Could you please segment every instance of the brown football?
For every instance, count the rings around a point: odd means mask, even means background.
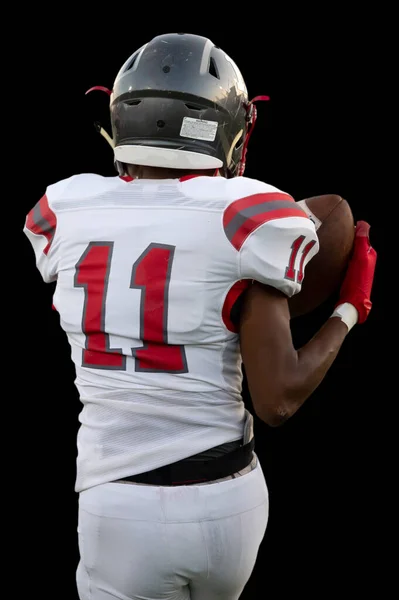
[[[353,215],[348,202],[339,196],[330,194],[312,197],[299,202],[316,225],[320,246],[319,252],[310,260],[306,267],[301,291],[289,300],[290,313],[292,318],[309,313],[319,306],[337,291],[343,279],[354,241],[355,225]]]

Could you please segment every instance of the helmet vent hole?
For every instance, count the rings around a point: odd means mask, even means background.
[[[141,100],[139,99],[132,99],[130,100],[125,100],[124,103],[130,106],[136,106],[140,104],[141,102]]]
[[[209,74],[218,79],[220,79],[216,64],[214,58],[211,57],[210,59],[209,68]]]
[[[162,69],[164,73],[169,73],[170,71],[170,66],[167,66],[167,65],[162,68]]]
[[[125,72],[126,72],[133,68],[134,65],[138,57],[138,53],[135,53],[131,60],[126,67]]]
[[[188,103],[186,103],[185,106],[190,110],[199,111],[203,110],[203,106],[202,108],[201,106]]]
[[[159,128],[163,128],[165,126],[165,122],[162,120],[158,120],[157,123],[157,127]]]

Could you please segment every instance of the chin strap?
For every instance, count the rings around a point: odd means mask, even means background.
[[[112,149],[114,148],[114,142],[110,135],[107,132],[101,125],[99,122],[95,122],[94,125],[95,128],[97,132],[101,134],[107,142],[108,142]]]
[[[101,125],[99,122],[94,122],[94,126],[97,132],[101,134],[111,147],[113,150],[114,146],[114,142],[110,135],[107,132]],[[93,91],[100,91],[104,92],[108,95],[111,96],[112,92],[113,91],[108,88],[103,86],[94,86],[85,92],[85,96]]]
[[[93,91],[102,91],[106,93],[110,96],[112,95],[112,90],[108,90],[110,89],[104,86],[94,86],[85,92],[85,96],[86,95]]]
[[[246,106],[247,114],[247,120],[249,124],[247,133],[244,141],[242,155],[241,160],[238,167],[237,174],[238,176],[242,176],[245,170],[247,149],[250,137],[254,129],[257,117],[257,109],[254,102],[261,101],[269,101],[271,97],[263,95],[254,97]]]

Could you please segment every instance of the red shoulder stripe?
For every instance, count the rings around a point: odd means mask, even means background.
[[[272,220],[294,216],[308,218],[305,212],[298,206],[290,195],[278,192],[256,194],[237,200],[227,207],[223,216],[223,225],[226,236],[236,249],[240,250],[247,237],[256,229],[265,223]]]
[[[279,201],[284,201],[294,203],[294,199],[288,194],[280,192],[270,192],[268,193],[259,193],[244,197],[234,201],[226,209],[224,215],[223,222],[225,226],[239,213],[240,213],[251,207],[254,207],[261,204]]]
[[[47,196],[45,194],[28,214],[26,221],[26,228],[30,230],[32,233],[45,236],[48,242],[47,246],[43,250],[44,254],[47,254],[49,250],[55,234],[57,221],[55,213],[49,207]]]

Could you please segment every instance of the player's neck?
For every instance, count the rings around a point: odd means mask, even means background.
[[[145,166],[127,165],[127,171],[130,177],[134,179],[177,179],[189,175],[196,175],[213,176],[216,172],[213,170],[191,170],[175,169]]]

